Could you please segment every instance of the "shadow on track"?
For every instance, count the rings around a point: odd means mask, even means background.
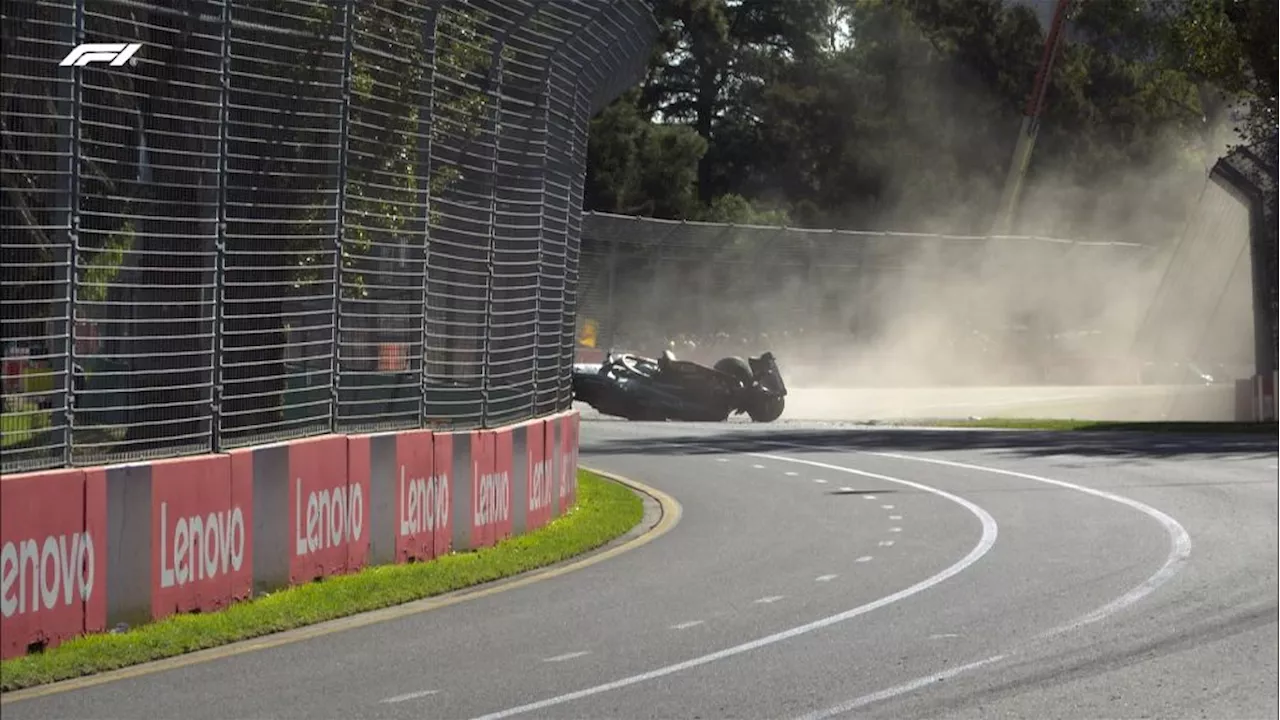
[[[1006,431],[1002,430],[849,428],[756,430],[732,429],[722,426],[701,426],[698,433],[604,440],[583,437],[582,453],[679,455],[757,452],[768,449],[767,442],[800,444],[822,451],[906,452],[980,450],[1024,458],[1062,455],[1123,459],[1209,459],[1226,456],[1237,457],[1276,458],[1280,446],[1276,436],[1256,434],[1217,435],[1204,433],[1186,434],[1169,432],[1149,433],[1114,431]],[[665,430],[673,425],[660,424]]]

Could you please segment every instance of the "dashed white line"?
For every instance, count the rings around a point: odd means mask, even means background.
[[[901,515],[891,515],[890,514],[889,519],[894,520],[902,520],[903,516]]]
[[[834,574],[827,574],[815,578],[815,582],[828,582],[838,577],[838,575]]]
[[[891,504],[885,504],[881,506],[881,508],[887,510],[891,510],[895,508],[895,506]]]
[[[716,459],[717,462],[726,463],[728,462],[728,458],[725,458],[721,457]]]
[[[698,620],[690,621],[679,623],[675,625],[671,626],[672,629],[681,630],[703,624],[704,621]]]
[[[757,469],[763,469],[765,465],[757,464],[753,464],[752,468]]]
[[[988,553],[996,541],[999,528],[990,514],[970,501],[945,491],[912,481],[807,459],[777,455],[750,453],[756,457],[841,472],[908,487],[938,496],[960,505],[980,520],[982,528],[981,536],[977,543],[966,555],[938,573],[896,592],[839,613],[734,646],[690,659],[612,681],[480,716],[475,720],[495,720],[541,710],[668,676],[749,652],[823,629],[869,613],[935,587],[972,566]]]
[[[798,475],[798,473],[793,471],[789,471],[784,474],[789,477],[794,477]]]
[[[850,487],[845,486],[840,488],[840,492],[854,492],[854,489]]]
[[[889,532],[898,533],[902,532],[902,528],[900,527],[895,527],[897,526],[889,528]]]
[[[813,482],[820,484],[826,484],[828,480],[822,479],[814,479]]]
[[[784,598],[786,596],[769,596],[758,599],[753,603],[758,604],[770,604],[778,601]]]
[[[870,500],[875,500],[877,496],[871,495],[867,495],[863,497],[865,498],[863,499]]]
[[[862,563],[871,561],[873,559],[872,556],[861,556],[856,559],[855,562]]]
[[[895,541],[891,540],[883,540],[878,542],[878,546],[883,547],[890,547],[894,545]]]
[[[543,659],[543,662],[562,662],[584,656],[590,654],[589,651],[578,651]]]
[[[1068,489],[1126,505],[1152,518],[1162,525],[1170,539],[1170,550],[1165,562],[1154,574],[1122,596],[1074,620],[1037,635],[1031,642],[1037,642],[1102,620],[1136,603],[1169,581],[1189,559],[1192,546],[1189,534],[1174,518],[1155,508],[1127,497],[1067,482],[1021,472],[940,459],[890,453],[872,452],[873,455],[979,471],[1015,477]],[[863,706],[909,693],[980,667],[998,662],[1021,651],[1017,649],[953,668],[881,691],[859,697],[845,703],[806,715],[802,720],[819,720],[846,713]]]
[[[433,695],[438,693],[438,690],[427,690],[425,691],[413,692],[386,698],[380,701],[380,703],[391,704],[403,702]]]

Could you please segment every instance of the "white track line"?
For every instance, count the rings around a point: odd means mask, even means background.
[[[433,695],[439,692],[436,690],[427,690],[425,691],[413,692],[386,698],[380,701],[382,704],[391,704],[403,702]]]
[[[681,630],[690,628],[699,625],[703,624],[704,621],[698,620],[691,621],[683,622],[672,626],[671,625],[672,629]]]
[[[947,499],[963,507],[974,515],[981,523],[982,531],[979,541],[963,558],[936,574],[899,591],[840,613],[702,656],[610,682],[481,716],[474,720],[496,720],[552,707],[674,674],[768,646],[852,619],[925,591],[960,573],[980,560],[994,546],[998,533],[997,524],[990,514],[972,502],[947,492],[916,482],[811,460],[763,453],[745,453],[752,456],[783,462],[795,463],[902,485]]]
[[[949,669],[932,675],[916,679],[900,685],[860,697],[830,708],[803,716],[800,720],[821,720],[852,711],[870,704],[912,692],[937,682],[947,680],[968,671],[1003,660],[1005,655],[998,655],[983,660]]]
[[[892,453],[866,452],[871,455],[1003,475],[1056,486],[1115,502],[1135,509],[1160,523],[1170,537],[1170,551],[1164,563],[1154,574],[1125,594],[1087,614],[1037,635],[1023,645],[1035,647],[1039,641],[1100,621],[1139,601],[1170,580],[1189,559],[1192,545],[1189,534],[1175,519],[1155,508],[1130,498],[1068,482],[1010,470],[940,459]],[[1016,646],[1009,652],[952,668],[890,688],[862,696],[838,705],[803,716],[801,720],[821,720],[843,714],[867,705],[909,693],[941,680],[945,680],[977,668],[996,663],[1020,652],[1020,648]],[[817,448],[791,444],[769,443],[812,450]]]
[[[589,651],[578,651],[543,659],[544,662],[562,662],[584,656],[590,654]]]

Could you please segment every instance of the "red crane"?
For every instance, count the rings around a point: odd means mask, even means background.
[[[1039,128],[1040,117],[1044,107],[1053,66],[1062,44],[1063,30],[1067,12],[1073,0],[1058,0],[1046,39],[1043,56],[1026,107],[993,230],[992,235],[1008,235],[1015,216],[1024,178]]]

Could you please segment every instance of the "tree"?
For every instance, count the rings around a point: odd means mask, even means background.
[[[698,164],[706,152],[707,142],[687,125],[650,123],[637,107],[639,91],[633,91],[609,106],[593,120],[588,137],[589,170],[584,193],[586,207],[602,211],[663,217],[690,217],[698,213],[696,184]]]
[[[708,144],[708,151],[699,164],[698,186],[699,200],[706,205],[717,195],[734,190],[734,181],[744,164],[743,149],[753,147],[759,122],[751,105],[774,77],[779,67],[788,62],[804,62],[819,53],[834,13],[832,0],[791,0],[782,4],[768,0],[657,0],[653,9],[663,28],[661,47],[644,88],[643,105],[663,121],[687,122]]]
[[[735,194],[753,210],[774,206],[800,225],[984,232],[989,223],[1041,56],[1045,30],[1029,7],[1000,0],[809,0],[781,3],[758,0],[654,0],[655,13],[664,29],[646,80],[632,98],[616,103],[593,124],[588,207],[615,210],[633,206],[665,218],[711,217],[718,197]],[[1267,0],[1076,0],[1065,45],[1054,70],[1028,182],[1095,187],[1155,163],[1204,164],[1218,119],[1237,96],[1247,101],[1253,136],[1274,132],[1275,22],[1275,6]],[[692,129],[707,144],[697,163],[696,202],[684,195],[688,153],[672,167],[670,155],[640,153],[647,127]],[[1176,186],[1153,197],[1172,217],[1185,208]],[[1082,218],[1103,193],[1080,192]],[[643,189],[633,178],[662,177],[657,190]],[[1061,224],[1062,233],[1083,230]]]

